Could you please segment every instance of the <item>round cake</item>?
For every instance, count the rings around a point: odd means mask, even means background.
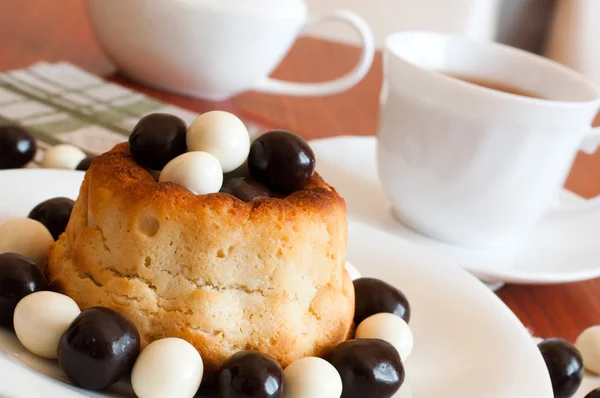
[[[151,174],[133,159],[127,144],[122,144],[95,159],[87,173],[66,230],[51,250],[46,271],[49,281],[54,288],[74,299],[82,309],[98,306],[110,307],[132,321],[139,330],[143,347],[156,340],[167,337],[180,337],[191,343],[201,353],[205,367],[205,379],[212,380],[227,357],[243,350],[255,350],[271,356],[284,367],[298,359],[309,356],[323,356],[349,337],[353,324],[355,299],[353,284],[344,267],[347,235],[346,207],[343,199],[315,173],[306,187],[283,198],[262,198],[247,202],[225,193],[197,195],[176,184],[156,181]]]

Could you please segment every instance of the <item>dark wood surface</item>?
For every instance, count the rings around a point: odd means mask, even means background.
[[[39,60],[56,61],[66,60],[97,74],[106,76],[165,101],[199,112],[217,108],[232,111],[270,127],[285,128],[298,132],[308,139],[340,135],[373,135],[377,128],[379,88],[381,84],[381,56],[377,57],[371,73],[360,85],[343,94],[325,98],[296,98],[247,93],[228,101],[220,103],[205,102],[150,90],[132,84],[115,74],[115,69],[96,44],[85,14],[83,0],[0,0],[0,70],[25,67]],[[525,324],[537,335],[543,337],[558,336],[572,340],[586,327],[600,323],[600,280],[549,286],[507,286],[498,294]],[[301,81],[319,81],[335,77],[350,69],[358,57],[358,49],[315,39],[302,38],[274,74],[279,78]],[[600,194],[600,155],[582,155],[578,159],[566,187],[587,198]]]

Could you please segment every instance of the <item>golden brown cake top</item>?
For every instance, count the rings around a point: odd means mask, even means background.
[[[217,211],[233,211],[237,212],[252,211],[256,218],[262,212],[283,211],[290,206],[298,206],[308,211],[326,208],[334,204],[345,208],[345,203],[333,187],[329,186],[316,172],[305,188],[282,198],[271,197],[260,198],[250,202],[245,202],[231,195],[220,193],[204,195],[196,195],[183,187],[169,182],[157,182],[148,171],[136,163],[129,150],[127,143],[117,144],[111,151],[97,157],[91,167],[93,178],[91,190],[97,187],[108,187],[117,184],[122,192],[121,197],[129,198],[133,201],[139,198],[146,197],[153,195],[155,200],[162,200],[177,204],[178,207],[190,209],[197,207],[209,207]]]

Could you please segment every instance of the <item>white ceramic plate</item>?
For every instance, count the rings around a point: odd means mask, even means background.
[[[359,221],[350,221],[348,259],[362,271],[363,275],[381,278],[401,288],[411,301],[412,311],[411,327],[415,338],[415,350],[407,363],[408,383],[398,398],[425,398],[434,397],[457,398],[552,398],[552,390],[544,362],[527,331],[507,307],[477,279],[457,267],[439,265],[434,256],[422,255],[407,249],[410,244]],[[10,398],[74,398],[86,396],[130,396],[125,382],[105,395],[79,390],[62,381],[64,377],[55,362],[37,358],[27,352],[10,332],[2,331],[0,337],[0,377],[0,396]],[[76,197],[84,173],[41,170],[0,171],[0,222],[9,218],[26,216],[31,208],[43,200],[58,196]]]
[[[317,168],[327,182],[334,186],[346,199],[350,220],[366,224],[395,240],[397,245],[401,245],[412,251],[414,256],[424,253],[437,257],[435,263],[440,266],[452,265],[462,267],[484,280],[512,283],[560,283],[592,279],[600,276],[600,246],[597,241],[600,231],[600,199],[587,202],[565,190],[557,201],[560,207],[551,212],[526,236],[521,238],[511,247],[488,250],[474,250],[443,243],[420,234],[403,225],[392,215],[389,204],[377,175],[376,158],[376,139],[372,137],[338,137],[310,142],[318,158]]]

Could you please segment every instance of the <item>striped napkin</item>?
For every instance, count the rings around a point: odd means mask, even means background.
[[[90,155],[95,155],[105,152],[118,143],[126,141],[132,129],[140,118],[150,113],[159,112],[174,114],[189,124],[196,118],[198,114],[154,99],[120,85],[108,82],[71,64],[63,62],[53,64],[42,62],[25,69],[15,70],[0,74],[0,123],[14,123],[24,126],[38,141],[38,150],[35,160],[29,167],[38,167],[45,149],[53,145],[65,143],[77,146]],[[252,137],[260,131],[257,125],[245,122]]]

